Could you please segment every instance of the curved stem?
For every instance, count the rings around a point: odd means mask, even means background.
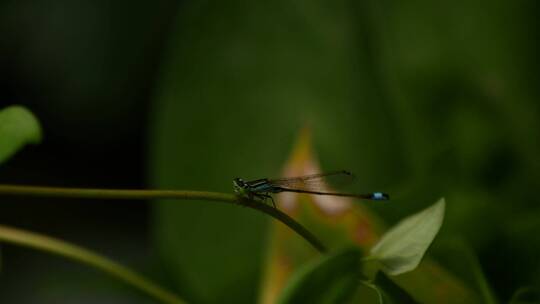
[[[325,252],[326,248],[316,237],[300,224],[283,212],[266,204],[231,194],[223,193],[200,191],[170,190],[128,190],[106,189],[70,188],[28,186],[11,185],[0,185],[0,195],[32,196],[37,197],[80,198],[89,199],[124,199],[139,200],[156,199],[203,200],[216,201],[235,204],[255,209],[273,217],[289,227],[311,244],[315,248],[320,252]]]
[[[0,225],[0,241],[12,243],[56,254],[77,261],[90,265],[107,273],[134,286],[163,303],[178,304],[186,303],[173,294],[157,285],[144,277],[117,263],[105,257],[73,244],[47,236],[6,226]]]
[[[236,198],[236,202],[242,205],[258,210],[271,216],[286,225],[294,231],[301,236],[307,241],[316,249],[320,252],[323,253],[327,252],[326,248],[319,239],[303,226],[285,213],[278,209],[260,202],[243,198]]]

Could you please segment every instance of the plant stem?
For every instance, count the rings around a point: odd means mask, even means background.
[[[310,232],[300,224],[283,212],[266,204],[231,194],[223,193],[199,191],[169,190],[128,190],[106,189],[70,188],[47,187],[8,185],[0,185],[0,195],[28,196],[41,197],[75,198],[84,199],[125,199],[136,200],[159,199],[192,200],[203,200],[225,202],[252,208],[267,214],[273,217],[289,227],[311,244],[315,248],[322,253],[326,251],[325,246]]]
[[[0,225],[0,241],[12,243],[56,254],[97,268],[134,286],[163,303],[178,304],[186,303],[175,295],[164,289],[142,276],[119,264],[105,257],[78,246],[53,238],[43,235],[14,228]]]

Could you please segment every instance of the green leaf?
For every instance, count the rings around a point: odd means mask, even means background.
[[[432,206],[416,214],[404,219],[382,236],[381,240],[371,249],[371,257],[376,259],[382,265],[382,269],[389,275],[398,275],[413,270],[417,267],[428,248],[437,234],[443,222],[445,207],[445,199],[441,199]]]
[[[358,286],[358,282],[360,277],[360,267],[361,252],[357,247],[351,247],[328,256],[323,257],[314,262],[307,265],[296,272],[290,280],[283,292],[278,303],[284,304],[291,303],[344,303],[353,295]]]
[[[2,163],[8,159],[26,144],[36,144],[41,141],[42,135],[40,124],[36,117],[27,109],[21,106],[10,106],[0,111],[0,163]]]
[[[536,289],[529,287],[525,287],[518,289],[512,297],[509,303],[512,304],[527,304],[540,303],[540,292]]]
[[[378,293],[379,299],[380,304],[414,304],[419,303],[411,297],[408,293],[395,283],[382,272],[379,271],[376,276],[374,281],[371,283],[363,282],[368,286],[374,289]]]

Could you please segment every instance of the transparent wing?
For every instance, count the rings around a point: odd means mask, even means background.
[[[268,182],[274,186],[281,187],[289,189],[308,190],[324,190],[329,185],[343,185],[352,182],[355,178],[353,174],[349,172],[344,170],[335,171],[317,174],[309,175],[298,177],[275,179],[270,179]]]

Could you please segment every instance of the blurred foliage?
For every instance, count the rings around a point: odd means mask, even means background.
[[[534,288],[527,287],[523,287],[523,288],[518,289],[511,299],[510,304],[525,304],[540,303],[540,294],[537,289],[536,291]]]
[[[279,301],[274,303],[286,304],[289,303],[306,303],[321,304],[326,303],[330,304],[335,303],[350,303],[352,297],[359,284],[361,265],[360,260],[362,256],[361,251],[356,247],[352,247],[341,250],[320,258],[315,261],[304,266],[296,272],[282,292]]]
[[[481,295],[482,303],[491,304],[499,303],[498,302],[483,271],[477,258],[470,248],[470,247],[465,244],[460,237],[452,238],[450,237],[439,243],[434,253],[434,249],[429,254],[437,256],[437,261],[447,269],[449,269],[465,284],[476,291]]]
[[[258,2],[185,2],[179,15],[153,108],[153,151],[151,167],[155,184],[161,187],[179,186],[228,190],[229,185],[222,182],[236,176],[254,178],[277,175],[294,135],[306,123],[311,125],[324,169],[346,168],[358,173],[365,189],[387,189],[394,197],[393,204],[375,207],[390,223],[419,208],[422,203],[444,195],[450,203],[442,234],[463,236],[479,254],[481,264],[502,299],[508,299],[519,281],[538,281],[539,262],[529,258],[538,253],[538,199],[528,190],[538,188],[539,167],[538,73],[536,58],[535,2],[477,1],[459,3],[348,1],[327,3],[307,1],[262,3]],[[163,202],[155,212],[156,239],[166,263],[170,264],[179,288],[193,290],[207,302],[234,301],[251,302],[255,293],[263,242],[264,220],[246,211],[217,206],[178,206]]]
[[[393,196],[392,204],[371,205],[390,224],[444,195],[447,200],[446,219],[441,231],[442,240],[434,244],[435,258],[451,265],[443,249],[445,237],[461,236],[475,253],[497,298],[507,301],[520,286],[540,284],[540,205],[535,190],[540,188],[540,125],[539,6],[537,1],[474,0],[443,3],[424,1],[275,1],[270,3],[237,1],[163,1],[155,2],[61,1],[53,4],[40,1],[23,2],[8,0],[0,2],[0,58],[3,102],[31,103],[43,120],[48,138],[66,140],[73,146],[101,145],[93,152],[111,156],[111,143],[121,142],[130,133],[146,131],[145,103],[153,90],[155,95],[150,104],[148,169],[152,186],[230,191],[230,179],[234,177],[257,178],[278,175],[300,127],[310,124],[323,170],[345,168],[358,174],[363,190],[385,190]],[[249,210],[209,204],[160,202],[152,216],[153,237],[172,284],[187,298],[204,303],[251,303],[256,299],[266,251],[266,218]],[[95,166],[104,179],[114,175],[106,168]],[[162,58],[163,37],[171,37]],[[117,155],[129,156],[135,151],[123,151]],[[462,276],[457,266],[454,275]]]
[[[36,144],[40,142],[42,138],[42,133],[40,124],[36,117],[26,108],[18,106],[13,106],[5,108],[0,108],[0,163],[4,162],[25,145],[31,143]]]
[[[392,276],[393,283],[389,285],[383,281],[380,287],[377,282],[371,282],[372,287],[383,292],[386,287],[395,285],[423,303],[479,303],[479,290],[474,286],[466,284],[428,257],[419,265],[420,260],[438,232],[444,215],[444,199],[432,206],[405,218],[382,235],[381,220],[370,211],[369,207],[390,202],[368,202],[362,204],[356,200],[344,197],[324,196],[309,196],[290,193],[280,193],[278,207],[305,225],[321,239],[332,251],[347,246],[356,246],[367,252],[371,252],[362,263],[362,273],[368,280],[372,280],[379,268]],[[272,221],[270,244],[267,255],[259,304],[274,304],[284,288],[290,287],[307,262],[318,259],[319,253],[315,251],[289,229],[278,223]],[[284,176],[301,176],[321,171],[308,131],[303,130],[283,171]],[[367,289],[370,283],[364,284],[367,288],[361,289],[359,280],[355,299],[350,303],[380,303],[371,290]],[[325,289],[321,286],[312,289]],[[329,188],[329,192],[336,191]]]

